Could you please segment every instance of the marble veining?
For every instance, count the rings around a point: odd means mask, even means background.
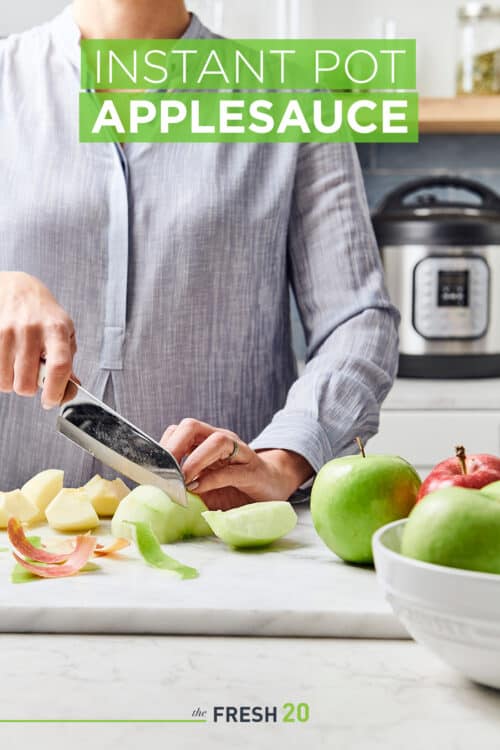
[[[125,560],[103,559],[98,561],[102,571],[66,579],[37,581],[14,585],[9,581],[13,562],[9,551],[0,553],[0,632],[133,633],[174,634],[396,638],[409,637],[384,599],[372,569],[345,565],[325,547],[314,531],[308,507],[298,507],[299,523],[289,536],[266,550],[233,552],[214,537],[168,546],[168,552],[181,561],[200,570],[200,578],[184,582],[174,575],[145,566],[133,549],[124,551]],[[109,523],[104,523],[98,533],[109,534]],[[0,536],[0,548],[6,546],[6,537],[3,532]]]
[[[497,748],[500,728],[500,692],[482,688],[464,679],[412,641],[328,639],[292,639],[149,636],[4,635],[0,635],[0,719],[159,719],[188,717],[197,706],[208,712],[206,725],[161,724],[0,725],[0,747],[24,750],[34,746],[56,750],[86,750],[92,746],[104,750],[132,750],[149,745],[186,750],[230,748],[234,750],[292,750],[337,748],[344,750],[419,750],[423,747],[461,750]],[[307,723],[239,724],[213,721],[213,706],[268,705],[281,707],[287,701],[309,703],[311,716]]]

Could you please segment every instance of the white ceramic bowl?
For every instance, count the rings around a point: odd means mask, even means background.
[[[406,519],[386,525],[375,534],[373,540],[374,557],[378,580],[395,613],[415,640],[427,647],[445,662],[474,681],[493,687],[500,688],[500,575],[479,573],[420,562],[400,555],[401,541]]]

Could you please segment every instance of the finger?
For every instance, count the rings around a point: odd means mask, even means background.
[[[241,492],[245,492],[249,489],[251,480],[251,474],[246,465],[231,464],[214,470],[206,471],[200,476],[196,482],[196,487],[188,487],[191,491],[195,491],[200,495],[224,488],[235,488]]]
[[[33,327],[27,327],[22,331],[20,339],[17,343],[17,350],[15,354],[13,390],[19,395],[27,397],[34,396],[38,388],[38,373],[40,362],[40,358],[42,339],[41,329],[37,326]]]
[[[163,447],[166,447],[166,443],[176,430],[178,426],[179,425],[173,424],[166,429],[161,438],[160,443]]]
[[[167,440],[163,444],[175,457],[179,461],[195,447],[218,429],[206,423],[193,419],[185,419],[180,422],[177,428]]]
[[[74,371],[72,371],[68,382],[60,405],[65,404],[73,400],[77,396],[78,392],[77,386],[81,386],[81,380],[75,375]],[[45,359],[46,357],[45,351],[42,355],[42,358]]]
[[[64,325],[53,328],[45,342],[46,358],[46,368],[47,372],[42,394],[42,403],[45,408],[51,408],[61,403],[65,395],[67,384],[72,372],[72,354],[70,342],[69,330]]]
[[[231,436],[224,432],[220,431],[216,431],[204,440],[189,456],[186,460],[183,466],[183,472],[187,484],[191,482],[206,469],[216,463],[227,459],[233,454],[235,447],[235,441]],[[250,448],[241,442],[238,442],[238,452],[236,458],[239,462],[244,463],[249,459]]]
[[[13,328],[0,329],[0,392],[10,392],[13,390],[14,372],[15,334]]]

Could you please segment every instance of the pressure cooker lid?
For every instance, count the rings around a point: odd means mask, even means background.
[[[416,244],[423,245],[500,245],[500,197],[492,190],[478,182],[458,177],[445,175],[412,181],[404,184],[388,194],[372,217],[373,223],[379,246]],[[456,197],[447,197],[454,192]]]

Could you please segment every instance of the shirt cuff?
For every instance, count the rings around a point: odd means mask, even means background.
[[[250,443],[250,447],[255,450],[276,449],[293,451],[304,457],[311,465],[315,473],[328,461],[333,458],[333,453],[328,436],[319,422],[312,416],[305,414],[288,414],[278,413],[270,424]],[[303,484],[304,488],[311,480]]]

